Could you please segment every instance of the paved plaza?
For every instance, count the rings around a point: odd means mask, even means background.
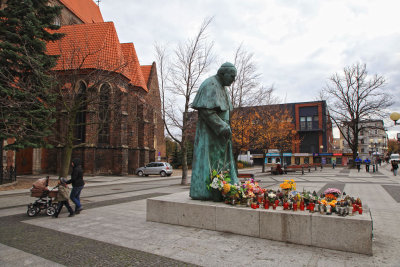
[[[189,186],[180,186],[180,176],[174,176],[163,178],[156,176],[148,177],[126,176],[128,177],[102,176],[85,177],[87,184],[82,194],[84,210],[81,214],[69,218],[65,208],[57,220],[42,214],[32,218],[26,216],[26,205],[34,200],[29,194],[29,190],[0,191],[0,266],[196,266],[381,266],[400,266],[400,176],[394,177],[390,170],[390,166],[383,164],[376,173],[344,168],[326,168],[307,171],[303,175],[299,172],[276,176],[261,173],[261,168],[247,169],[241,172],[254,173],[256,178],[263,187],[278,189],[280,183],[285,179],[294,179],[297,183],[297,189],[320,192],[329,187],[336,187],[351,195],[362,199],[364,206],[370,208],[373,221],[373,256],[292,244],[226,233],[146,221],[146,199],[167,194],[189,191]]]

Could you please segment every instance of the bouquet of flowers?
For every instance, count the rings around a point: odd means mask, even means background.
[[[325,195],[330,194],[332,194],[336,196],[337,198],[341,193],[341,191],[339,189],[335,188],[329,188],[325,190],[324,193]]]
[[[296,190],[296,184],[294,180],[292,178],[289,182],[289,180],[284,180],[284,181],[280,186],[283,190],[287,190],[291,191],[292,190]]]
[[[210,177],[211,183],[208,183],[207,186],[207,190],[216,189],[220,191],[227,190],[229,191],[230,190],[226,187],[230,186],[229,182],[231,181],[230,176],[228,171],[222,172],[224,171],[219,172],[216,170],[212,170]],[[227,185],[225,188],[223,187],[226,185]]]

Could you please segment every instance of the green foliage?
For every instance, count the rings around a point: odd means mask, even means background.
[[[0,139],[15,138],[17,142],[5,148],[14,149],[29,147],[38,147],[45,144],[44,137],[51,135],[50,127],[55,121],[53,116],[56,97],[50,90],[54,84],[54,80],[50,73],[51,68],[55,66],[57,57],[46,55],[46,42],[60,39],[63,35],[51,33],[47,30],[59,28],[51,23],[60,12],[60,7],[50,7],[47,0],[8,0],[6,9],[0,10],[0,129]]]
[[[183,154],[177,143],[174,144],[176,145],[172,148],[174,149],[172,153],[170,152],[172,155],[172,160],[171,164],[173,167],[174,168],[180,168],[182,165]],[[194,147],[192,143],[187,143],[187,165],[190,166],[192,165],[193,157],[193,153]],[[167,145],[168,147],[168,142]]]
[[[177,169],[178,168],[182,165],[182,160],[181,162],[182,157],[182,153],[181,152],[178,148],[178,146],[175,146],[175,148],[172,154],[172,159],[171,166],[172,164],[173,168]]]

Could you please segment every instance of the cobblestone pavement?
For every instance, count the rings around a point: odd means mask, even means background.
[[[387,266],[400,266],[400,234],[398,230],[400,218],[400,177],[394,177],[385,164],[375,173],[338,168],[334,169],[328,168],[306,171],[303,176],[300,172],[279,176],[264,175],[259,168],[242,170],[247,173],[253,173],[262,186],[277,188],[284,179],[295,179],[299,191],[304,189],[322,192],[325,188],[335,186],[354,196],[359,196],[370,209],[373,216],[374,228],[373,256],[369,256],[285,243],[200,229],[150,222],[146,222],[146,199],[158,195],[187,191],[189,187],[180,185],[180,178],[176,176],[165,178],[153,176],[144,178],[132,176],[126,177],[87,177],[88,183],[82,193],[82,200],[85,210],[80,214],[68,219],[65,209],[56,220],[42,214],[32,218],[26,216],[26,205],[35,199],[29,196],[28,190],[14,190],[0,193],[0,266],[155,266],[188,266],[192,265],[211,266]]]

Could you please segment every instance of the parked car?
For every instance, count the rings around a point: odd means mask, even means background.
[[[147,176],[153,174],[159,175],[163,177],[168,176],[169,176],[173,173],[173,169],[171,165],[169,163],[165,162],[152,162],[143,167],[141,167],[136,170],[136,174],[140,176]]]

